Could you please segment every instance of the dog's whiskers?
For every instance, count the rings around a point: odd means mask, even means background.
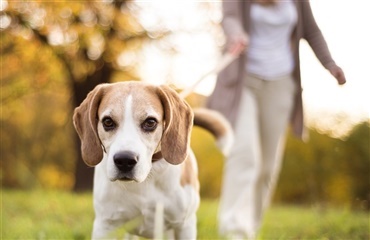
[[[153,172],[151,171],[150,171],[147,177],[148,181],[149,180],[153,177]]]
[[[120,181],[120,185],[124,190],[128,190],[127,189],[125,182]]]

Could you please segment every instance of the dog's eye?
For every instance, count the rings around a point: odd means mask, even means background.
[[[106,118],[103,118],[102,122],[103,126],[106,131],[113,130],[115,128],[115,124],[113,120],[109,117],[104,117]]]
[[[157,120],[153,118],[147,118],[141,125],[142,129],[147,132],[150,132],[155,130],[157,126]]]

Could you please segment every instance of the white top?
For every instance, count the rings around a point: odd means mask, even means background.
[[[297,13],[293,1],[278,1],[277,3],[271,6],[264,6],[260,4],[252,4],[251,7],[250,27],[249,38],[250,42],[247,50],[247,59],[246,70],[250,73],[255,74],[267,80],[272,80],[285,75],[292,73],[294,66],[294,60],[291,45],[291,34],[297,22]]]

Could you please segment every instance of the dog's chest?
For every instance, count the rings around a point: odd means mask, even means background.
[[[105,177],[104,168],[97,166],[95,174],[94,194],[94,198],[96,217],[123,227],[130,232],[148,238],[153,238],[153,232],[155,224],[156,206],[160,203],[163,207],[164,229],[175,229],[182,225],[191,215],[195,213],[199,203],[199,196],[197,190],[190,185],[185,185],[181,184],[181,165],[174,166],[166,164],[162,166],[159,162],[153,165],[151,176],[144,182],[140,183],[128,182],[110,181]]]
[[[182,191],[174,190],[169,192],[162,189],[163,186],[159,186],[155,184],[146,184],[141,187],[133,189],[127,188],[124,192],[125,197],[120,201],[118,209],[120,209],[121,218],[123,219],[123,222],[132,222],[134,227],[128,226],[128,230],[132,233],[151,238],[155,227],[156,214],[162,215],[162,219],[166,219],[163,223],[165,229],[169,229],[183,222],[186,217],[186,210],[190,207],[191,202],[187,201],[186,202],[181,198],[182,194]]]

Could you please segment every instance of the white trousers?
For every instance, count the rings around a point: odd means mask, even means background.
[[[283,150],[285,141],[284,137],[293,105],[294,94],[296,90],[294,82],[290,75],[278,79],[266,81],[256,76],[248,75],[246,81],[246,85],[243,90],[239,113],[235,127],[235,143],[228,159],[225,161],[219,211],[219,226],[220,234],[232,238],[253,238],[257,233],[260,227],[264,210],[268,206],[275,187],[280,169]]]

